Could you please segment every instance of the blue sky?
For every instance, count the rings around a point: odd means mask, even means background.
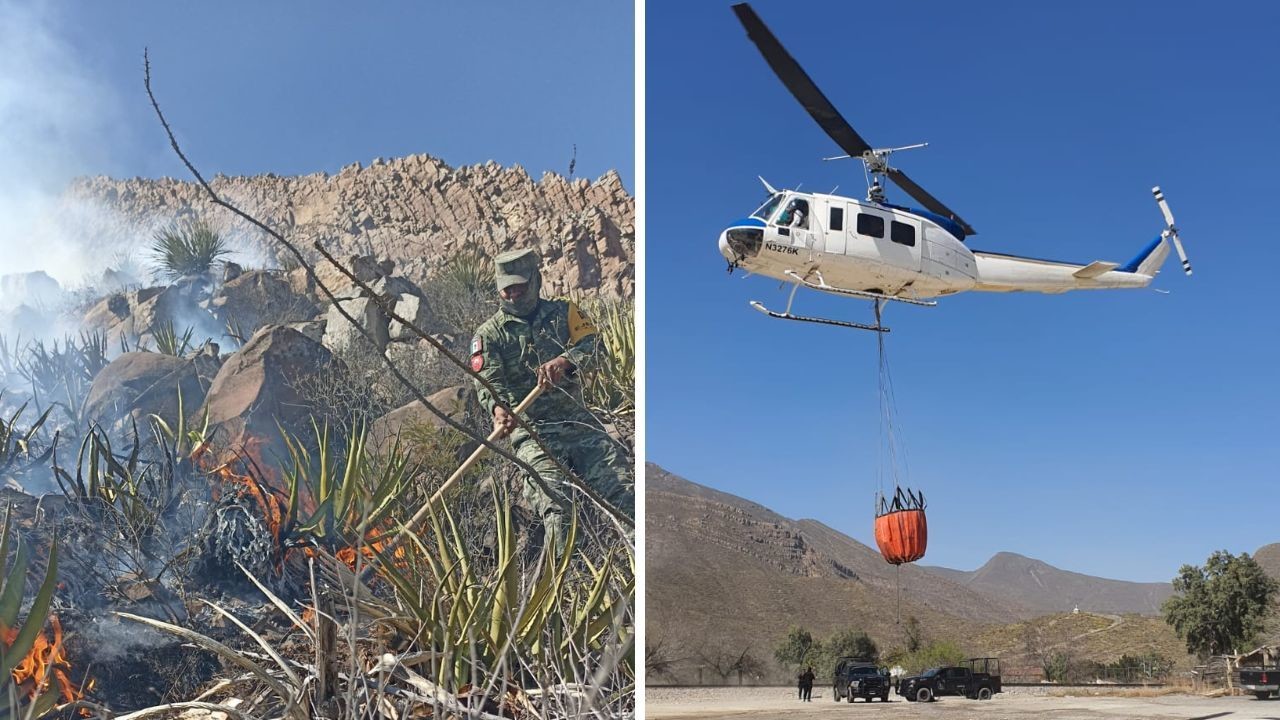
[[[629,188],[634,175],[633,10],[631,3],[578,0],[545,6],[512,2],[462,3],[392,1],[354,4],[329,1],[182,3],[142,0],[128,3],[0,2],[0,18],[37,27],[53,47],[34,70],[61,78],[74,77],[83,112],[98,119],[63,119],[77,139],[107,139],[75,150],[94,161],[75,163],[73,170],[129,176],[187,176],[172,155],[146,101],[142,84],[142,48],[150,47],[156,93],[188,152],[207,174],[294,174],[336,170],[351,162],[429,152],[455,165],[494,161],[522,165],[536,178],[546,169],[564,174],[577,143],[577,176],[591,179],[617,168]]]
[[[1150,290],[1041,295],[972,293],[944,300],[936,308],[890,307],[888,346],[912,484],[929,497],[930,547],[924,563],[973,570],[998,550],[1016,551],[1070,570],[1137,581],[1168,581],[1183,563],[1202,563],[1215,548],[1251,552],[1280,538],[1271,488],[1277,482],[1280,348],[1271,290],[1280,261],[1274,215],[1280,120],[1278,5],[1232,1],[1212,7],[1186,2],[958,3],[924,0],[900,4],[757,1],[756,10],[856,129],[875,147],[929,141],[929,148],[896,155],[894,163],[977,228],[970,248],[1081,262],[1129,259],[1162,229],[1150,188],[1164,187],[1197,274],[1188,280],[1172,260]],[[757,174],[780,186],[862,195],[866,189],[860,164],[820,162],[841,152],[782,87],[725,4],[651,0],[647,5],[647,459],[698,482],[754,500],[790,517],[818,519],[870,545],[880,422],[875,337],[868,333],[769,320],[747,308],[749,298],[780,308],[786,300],[776,281],[727,275],[715,239],[728,222],[751,211],[764,198]],[[801,294],[796,312],[868,320],[871,311],[861,302]]]

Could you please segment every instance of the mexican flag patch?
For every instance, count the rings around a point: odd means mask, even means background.
[[[484,365],[483,348],[483,339],[479,336],[474,336],[470,348],[470,356],[471,354],[470,366],[473,371],[478,372],[483,369]]]

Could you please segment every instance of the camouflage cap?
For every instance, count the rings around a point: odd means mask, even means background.
[[[539,258],[533,249],[521,249],[501,253],[495,259],[495,270],[497,289],[502,290],[512,285],[528,283],[538,270]]]

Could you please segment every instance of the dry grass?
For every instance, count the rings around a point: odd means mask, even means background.
[[[1047,644],[1066,650],[1076,659],[1106,663],[1113,662],[1125,654],[1134,655],[1155,652],[1175,661],[1175,671],[1189,669],[1193,664],[1184,644],[1160,617],[1129,614],[1119,616],[1119,624],[1110,616],[1082,612],[1078,614],[1064,613],[1044,616],[1023,622],[991,628],[977,637],[974,644],[986,653],[1008,659],[1023,657],[1027,655],[1026,638],[1029,633],[1038,633]]]
[[[1055,688],[1046,693],[1050,697],[1064,697],[1097,696],[1128,698],[1149,698],[1176,695],[1194,694],[1194,688],[1188,683],[1178,682],[1160,686],[1136,687],[1121,687],[1102,685],[1085,687],[1081,686]],[[1214,696],[1207,693],[1206,696]]]

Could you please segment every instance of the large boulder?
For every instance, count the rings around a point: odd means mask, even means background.
[[[146,288],[109,295],[90,307],[81,321],[81,327],[86,331],[107,333],[109,345],[117,346],[123,338],[129,346],[144,343],[154,344],[156,332],[170,324],[177,335],[181,336],[190,328],[193,332],[193,341],[198,344],[207,338],[218,338],[222,333],[222,326],[210,312],[202,306],[207,287],[203,278],[185,278],[170,286]]]
[[[252,439],[266,446],[267,450],[283,455],[285,448],[277,424],[286,431],[305,440],[311,433],[311,417],[317,410],[309,406],[300,389],[307,381],[323,375],[336,360],[328,349],[294,329],[283,326],[269,326],[261,329],[236,353],[227,359],[210,386],[201,413],[207,412],[210,431],[216,444],[232,448],[244,447]]]
[[[288,279],[275,272],[265,271],[248,271],[234,275],[224,283],[215,295],[211,303],[214,313],[223,324],[239,328],[248,335],[264,325],[308,321],[317,315],[318,311],[313,301],[305,295],[296,292]]]
[[[145,431],[148,416],[155,414],[171,424],[178,419],[180,394],[183,407],[188,411],[201,405],[205,398],[209,377],[201,378],[201,364],[194,359],[149,352],[128,352],[115,359],[99,372],[90,389],[85,406],[85,415],[89,421],[100,425],[114,436],[121,437],[131,433],[132,422]],[[207,372],[212,368],[206,365],[203,369]]]
[[[411,449],[428,442],[438,447],[446,445],[459,462],[472,452],[477,445],[473,440],[464,437],[447,427],[446,423],[420,403],[415,400],[376,420],[370,425],[367,445],[375,454],[386,455],[399,442],[400,448]],[[469,385],[458,385],[441,390],[427,397],[428,402],[457,422],[467,424],[475,420],[479,413],[479,408],[473,391]],[[488,428],[480,427],[480,432],[487,433]]]

